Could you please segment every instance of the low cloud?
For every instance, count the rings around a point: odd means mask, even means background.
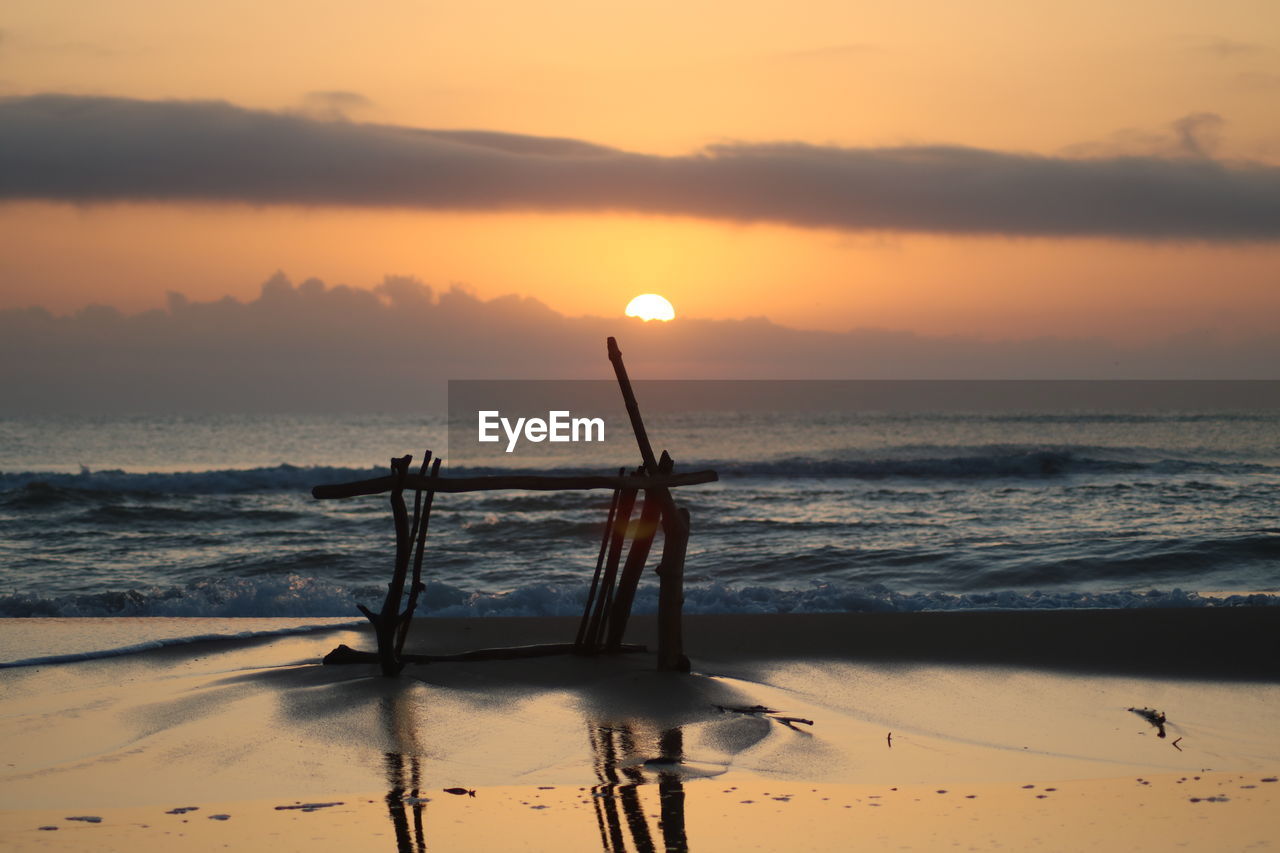
[[[1196,37],[1188,40],[1191,47],[1195,51],[1207,54],[1217,59],[1231,59],[1265,53],[1267,49],[1265,45],[1233,39],[1220,37]]]
[[[1280,342],[1273,338],[1227,343],[1208,335],[1191,335],[1140,348],[1126,348],[1101,340],[1040,339],[998,342],[877,330],[836,333],[790,329],[761,318],[733,321],[683,319],[664,325],[620,318],[565,317],[536,300],[513,296],[484,301],[458,288],[438,292],[414,278],[391,276],[370,291],[308,279],[296,285],[280,273],[265,282],[257,299],[197,302],[173,292],[165,308],[129,315],[107,306],[91,306],[71,315],[55,316],[40,308],[0,311],[0,414],[178,411],[422,411],[443,407],[445,380],[497,378],[610,378],[603,341],[610,335],[620,338],[632,375],[641,378],[811,379],[1276,378]]]
[[[1173,127],[1181,151],[1189,156],[1200,157],[1210,157],[1217,146],[1220,132],[1224,123],[1222,117],[1213,113],[1202,112],[1190,114],[1175,121]]]
[[[1119,130],[1100,140],[1072,145],[1063,150],[1064,156],[1076,158],[1107,159],[1143,159],[1184,160],[1191,158],[1210,160],[1217,148],[1225,120],[1219,114],[1208,112],[1198,112],[1185,115],[1169,123],[1166,127],[1156,130],[1129,128]]]
[[[1242,72],[1235,75],[1234,82],[1242,88],[1248,91],[1256,91],[1267,92],[1280,91],[1280,74],[1276,73],[1256,71]]]
[[[338,90],[312,91],[304,96],[300,114],[305,117],[322,121],[349,121],[353,114],[367,111],[375,105],[372,100],[357,92]]]
[[[950,146],[844,148],[793,143],[713,145],[687,156],[662,157],[633,153],[576,140],[479,131],[453,131],[323,120],[296,114],[249,110],[221,102],[142,101],[116,98],[45,95],[0,100],[0,198],[85,202],[127,200],[200,201],[259,204],[375,206],[454,210],[616,211],[847,230],[898,230],[935,233],[1113,237],[1122,239],[1273,240],[1280,238],[1280,167],[1212,160],[1204,115],[1173,131],[1179,156],[1042,156]]]

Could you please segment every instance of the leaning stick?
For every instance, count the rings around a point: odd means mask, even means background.
[[[656,503],[664,530],[664,558],[659,566],[660,584],[659,609],[659,669],[689,671],[691,665],[683,652],[682,637],[683,573],[689,528],[687,511],[677,507],[669,489],[663,486],[646,491],[646,511],[651,498]],[[669,456],[664,450],[661,461],[656,461],[616,339],[608,337],[607,348],[647,473],[651,476],[671,473],[673,466]],[[652,536],[647,542],[635,541],[626,568],[632,567],[632,558],[639,549],[637,574],[631,579],[625,570],[619,588],[619,606],[623,596],[627,596],[626,609],[615,605],[615,623],[610,626],[609,645],[616,646],[620,644],[637,582],[652,541]]]
[[[417,537],[417,533],[421,518],[421,512],[422,490],[420,487],[415,487],[415,496],[409,536],[411,541],[415,541]],[[432,451],[428,448],[424,453],[424,457],[418,473],[420,478],[425,477],[428,472],[432,457]]]
[[[384,602],[381,617],[388,624],[393,624],[399,611],[409,563],[411,543],[409,535],[409,518],[403,495],[403,485],[412,457],[408,455],[392,461],[392,467],[396,474],[398,487],[392,490],[391,500],[396,536],[395,568],[387,597]]]
[[[633,540],[617,584],[616,596],[612,605],[605,645],[607,651],[617,648],[621,644],[632,607],[638,584],[658,530],[663,511],[664,503],[670,502],[669,491],[663,494],[664,490],[647,490],[642,508],[637,535]],[[671,464],[670,457],[665,454],[658,470],[662,473],[669,473]]]
[[[397,632],[396,649],[397,657],[401,654],[419,597],[424,588],[421,578],[426,539],[435,491],[427,491],[420,518],[417,525],[413,573],[413,577],[406,608],[400,619]],[[431,474],[434,478],[438,473],[441,461],[437,458],[432,463]]]
[[[634,393],[622,357],[620,350],[614,337],[608,337],[607,342],[608,356],[611,362],[624,399],[624,403],[648,474],[653,475],[659,473],[657,461],[647,435]]]
[[[407,572],[411,545],[409,538],[409,518],[403,495],[403,486],[412,457],[408,455],[390,460],[396,482],[390,497],[396,536],[396,552],[393,576],[380,614],[376,615],[362,605],[357,606],[374,625],[378,648],[378,656],[384,676],[396,676],[403,667],[403,662],[398,660],[395,645],[396,622]]]
[[[618,509],[612,526],[609,550],[605,565],[601,588],[587,633],[587,641],[591,650],[596,651],[600,647],[612,607],[621,557],[637,496],[637,489],[628,488],[621,491]]]
[[[597,593],[610,541],[612,537],[614,521],[620,499],[621,491],[616,489],[613,492],[594,572],[579,628],[575,640],[575,648],[582,650],[587,634],[593,606]],[[619,476],[625,475],[625,468],[619,468]]]

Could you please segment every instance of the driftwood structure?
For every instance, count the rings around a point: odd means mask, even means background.
[[[659,577],[658,632],[658,668],[664,670],[689,671],[682,638],[683,572],[690,527],[689,511],[675,502],[671,489],[718,480],[713,470],[675,474],[673,461],[664,449],[660,457],[654,455],[616,339],[608,338],[608,351],[640,452],[641,463],[635,470],[620,469],[615,476],[562,476],[526,475],[450,478],[439,475],[440,460],[428,451],[417,473],[411,472],[411,455],[392,459],[390,476],[349,483],[316,486],[311,493],[319,500],[389,493],[395,532],[394,570],[386,598],[378,612],[357,605],[374,626],[377,652],[360,652],[341,645],[325,658],[325,664],[378,662],[384,675],[396,676],[407,663],[530,657],[562,653],[592,654],[643,651],[644,647],[625,644],[623,639],[638,586],[659,528],[663,534],[662,552],[656,570]],[[416,655],[402,652],[423,585],[422,572],[431,509],[436,494],[497,490],[561,491],[610,489],[613,494],[591,583],[576,637],[568,643],[479,650],[452,655]],[[406,489],[414,494],[412,512],[405,498]],[[638,524],[631,525],[639,502]]]

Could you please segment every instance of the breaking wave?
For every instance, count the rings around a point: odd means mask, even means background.
[[[800,479],[844,478],[867,479],[901,478],[958,480],[1113,475],[1280,474],[1280,467],[1259,463],[1130,455],[1110,449],[996,447],[992,448],[947,448],[938,453],[900,453],[879,457],[858,455],[853,458],[790,457],[763,461],[693,460],[682,464],[683,471],[714,467],[723,478]],[[265,492],[308,492],[318,484],[346,482],[387,476],[386,468],[357,468],[283,465],[269,467],[180,473],[140,473],[117,470],[83,470],[78,473],[40,472],[0,472],[0,499],[7,505],[50,505],[83,499],[87,493],[223,494]],[[457,467],[448,470],[450,476],[476,476],[528,472],[522,469],[491,467]],[[597,469],[561,468],[546,472],[565,475],[603,473]]]
[[[898,592],[879,584],[863,586],[816,582],[800,589],[716,583],[686,585],[685,608],[686,613],[806,613],[905,612],[957,610],[1126,609],[1255,606],[1280,606],[1280,594],[1262,593],[1210,596],[1179,589],[1101,592],[1055,591],[988,591],[964,593]],[[21,594],[0,595],[0,616],[7,617],[336,617],[357,616],[356,604],[379,605],[384,589],[378,586],[349,586],[298,576],[279,578],[245,578],[197,582],[186,587],[45,597]],[[423,617],[547,617],[580,615],[586,589],[536,583],[503,592],[472,592],[445,583],[428,583],[418,610]],[[641,585],[634,604],[636,613],[657,612],[658,587]]]

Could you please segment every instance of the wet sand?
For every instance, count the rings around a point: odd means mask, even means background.
[[[0,846],[4,849],[218,849],[529,850],[980,849],[1224,850],[1276,843],[1280,761],[1280,679],[1275,673],[1278,616],[1268,609],[690,617],[685,628],[694,674],[655,673],[652,655],[435,664],[408,667],[400,679],[383,679],[369,665],[319,666],[319,658],[339,642],[367,648],[365,632],[345,630],[303,636],[197,644],[93,661],[0,671]],[[563,640],[573,635],[574,620],[422,620],[412,643],[429,652]],[[652,619],[637,618],[628,639],[645,642],[652,634]],[[1133,708],[1163,712],[1166,737]]]

